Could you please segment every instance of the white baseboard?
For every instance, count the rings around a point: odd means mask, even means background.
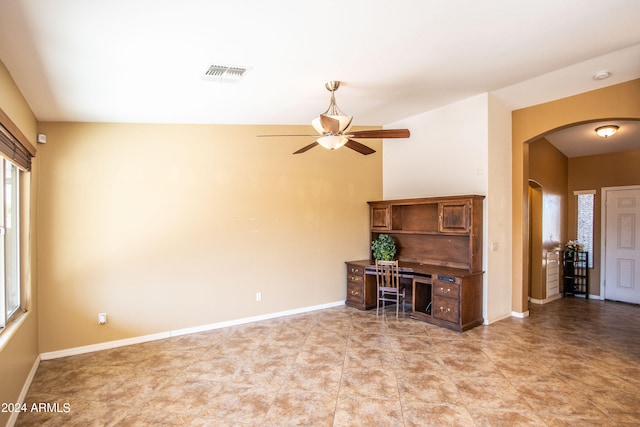
[[[239,319],[221,322],[182,329],[174,330],[153,334],[112,341],[44,353],[40,354],[40,360],[48,360],[87,353],[109,349],[163,339],[178,336],[201,332],[249,323],[297,314],[315,311],[344,305],[344,300],[340,301],[306,307]]]
[[[71,356],[119,347],[136,344],[162,339],[171,337],[170,332],[162,332],[164,333],[153,334],[106,342],[89,345],[50,352],[42,353],[40,355],[41,360],[48,360]]]
[[[530,296],[529,301],[532,303],[542,305],[540,304],[545,304],[556,300],[562,298],[562,294],[556,294],[544,299],[539,299],[531,298]]]
[[[524,312],[516,312],[512,311],[511,315],[512,317],[521,318],[525,318],[529,316],[529,312],[528,310]]]
[[[485,325],[489,325],[494,323],[505,319],[511,317],[511,314],[504,314],[494,318],[489,319],[487,318],[486,317],[483,323]]]
[[[603,296],[590,294],[589,295],[588,299],[599,300],[604,300]],[[579,298],[586,298],[585,294],[576,294],[578,295],[571,294],[572,297]]]

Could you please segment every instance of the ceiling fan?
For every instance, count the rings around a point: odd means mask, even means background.
[[[301,154],[320,144],[324,148],[333,150],[345,146],[364,155],[375,153],[373,149],[352,139],[353,138],[363,139],[367,138],[371,139],[392,138],[407,138],[411,135],[408,129],[389,129],[379,130],[349,131],[353,117],[345,115],[337,106],[334,93],[340,87],[340,81],[330,81],[325,84],[326,89],[331,92],[331,97],[330,104],[327,110],[312,120],[311,124],[320,136],[314,135],[259,135],[259,137],[304,136],[317,137],[316,141],[294,152],[293,154]]]

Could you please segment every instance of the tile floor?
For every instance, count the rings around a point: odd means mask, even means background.
[[[42,361],[26,399],[27,404],[58,403],[60,412],[24,412],[18,418],[16,426],[474,426],[640,426],[640,306],[573,298],[566,298],[542,306],[532,305],[528,319],[510,318],[460,334],[408,318],[400,319],[342,307],[49,361]]]

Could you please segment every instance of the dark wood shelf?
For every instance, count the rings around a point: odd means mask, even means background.
[[[589,252],[580,251],[571,253],[569,253],[566,250],[563,254],[563,296],[572,295],[584,295],[588,300],[589,296]]]
[[[416,231],[400,230],[396,230],[392,229],[387,231],[376,231],[376,233],[381,234],[383,233],[391,235],[394,234],[402,234],[423,235],[431,235],[458,236],[461,234],[459,233],[432,231]]]

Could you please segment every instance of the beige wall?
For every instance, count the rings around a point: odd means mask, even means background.
[[[547,298],[546,289],[546,253],[553,250],[567,241],[567,208],[568,158],[545,139],[543,138],[529,144],[529,178],[537,183],[541,188],[541,199],[539,207],[542,211],[540,217],[540,224],[531,224],[531,227],[540,226],[540,241],[532,242],[530,247],[540,248],[536,253],[531,252],[531,258],[534,265],[530,266],[531,276],[534,280],[530,287],[531,291],[530,297],[541,300]]]
[[[41,290],[40,352],[47,352],[330,303],[346,299],[344,260],[368,258],[368,201],[382,198],[381,141],[369,141],[378,152],[366,157],[346,148],[332,152],[319,147],[299,156],[290,153],[310,142],[307,138],[256,138],[258,134],[297,134],[309,132],[310,127],[197,125],[54,123],[41,123],[39,130],[47,135],[47,143],[40,146],[39,238]],[[109,324],[99,327],[97,320],[98,312],[107,312]],[[256,292],[262,292],[262,302],[256,302]]]
[[[35,251],[29,241],[23,241],[24,258],[32,257],[31,263],[26,263],[22,271],[23,280],[31,299],[28,313],[22,316],[18,324],[9,325],[0,336],[0,402],[17,402],[23,387],[38,356],[38,352],[37,280],[37,273],[32,266],[36,264]],[[35,145],[37,124],[35,118],[4,65],[0,61],[0,107],[29,140]],[[31,203],[26,204],[27,211],[23,212],[23,227],[29,221],[36,208],[35,201],[36,188],[34,179],[37,174],[37,161],[35,159],[32,172],[25,182],[33,182],[33,187],[24,189],[28,195],[35,195],[31,198]],[[10,414],[0,411],[0,425],[7,424]],[[34,243],[36,233],[35,224],[32,224],[31,233],[32,242]]]
[[[488,182],[488,196],[486,202],[487,214],[484,219],[486,224],[484,238],[486,242],[485,247],[490,248],[486,251],[487,269],[486,274],[487,286],[485,322],[491,323],[511,315],[512,288],[511,283],[512,270],[511,255],[512,251],[511,220],[511,111],[502,104],[495,96],[488,95],[488,164],[487,168]]]
[[[528,203],[529,147],[528,143],[555,129],[577,123],[597,120],[605,118],[640,118],[640,78],[628,82],[554,101],[514,111],[512,115],[513,121],[512,158],[513,178],[513,220],[512,224],[513,236],[513,311],[520,312],[527,312],[528,262],[528,224],[527,219]]]
[[[570,158],[568,162],[569,171],[568,192],[568,239],[576,239],[576,199],[573,195],[573,191],[588,190],[596,190],[594,201],[594,252],[593,257],[594,267],[590,272],[590,294],[600,295],[601,253],[601,221],[602,217],[601,206],[602,187],[607,187],[631,185],[640,185],[640,150],[636,151]]]

